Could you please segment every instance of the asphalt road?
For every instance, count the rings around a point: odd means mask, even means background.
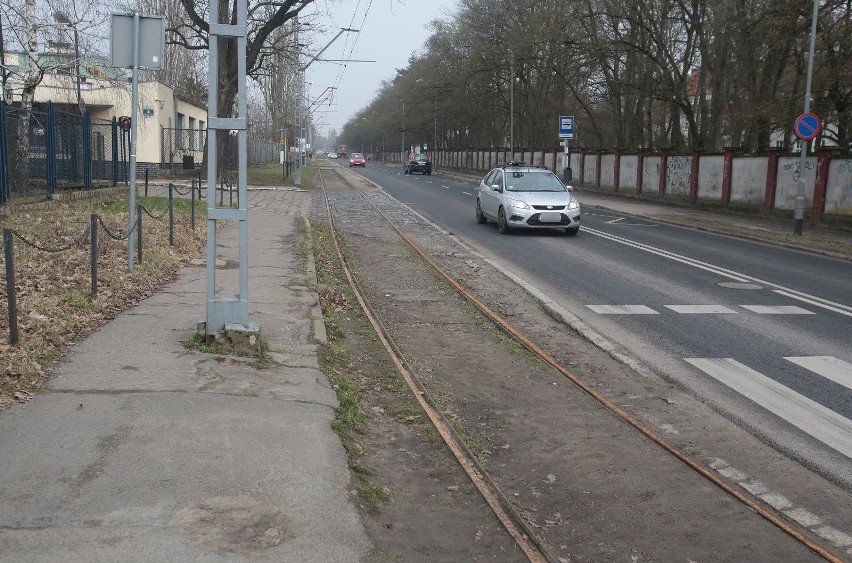
[[[438,174],[406,176],[401,168],[372,163],[360,172],[386,191],[531,284],[652,369],[686,385],[777,444],[789,446],[790,426],[801,442],[802,457],[819,456],[826,445],[830,456],[852,459],[852,263],[771,245],[631,217],[604,210],[584,209],[581,234],[572,238],[559,231],[515,231],[506,237],[498,233],[495,224],[479,225],[473,220],[477,183]]]

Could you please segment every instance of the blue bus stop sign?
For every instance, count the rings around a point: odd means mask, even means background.
[[[559,138],[567,138],[571,139],[574,135],[574,116],[559,116]]]
[[[814,139],[820,132],[822,125],[821,119],[815,113],[809,112],[798,116],[795,122],[794,129],[795,133],[799,139],[806,141]]]

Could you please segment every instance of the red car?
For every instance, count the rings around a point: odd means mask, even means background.
[[[366,161],[362,153],[352,153],[349,159],[349,167],[357,166],[366,167]]]

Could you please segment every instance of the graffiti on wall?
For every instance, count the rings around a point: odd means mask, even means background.
[[[793,180],[794,181],[798,182],[799,178],[799,173],[800,161],[788,163],[783,165],[782,170],[785,174],[790,174]],[[816,163],[812,161],[805,161],[805,171],[813,171],[816,167]]]
[[[691,172],[692,156],[669,156],[667,159],[666,172],[666,191],[670,193],[679,194],[685,194],[689,193],[689,188]],[[661,164],[657,163],[654,169],[659,178]]]

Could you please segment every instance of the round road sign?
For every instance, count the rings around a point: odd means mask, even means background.
[[[805,141],[814,139],[820,132],[822,125],[821,119],[815,113],[809,112],[797,117],[794,128],[796,134],[798,138]]]

